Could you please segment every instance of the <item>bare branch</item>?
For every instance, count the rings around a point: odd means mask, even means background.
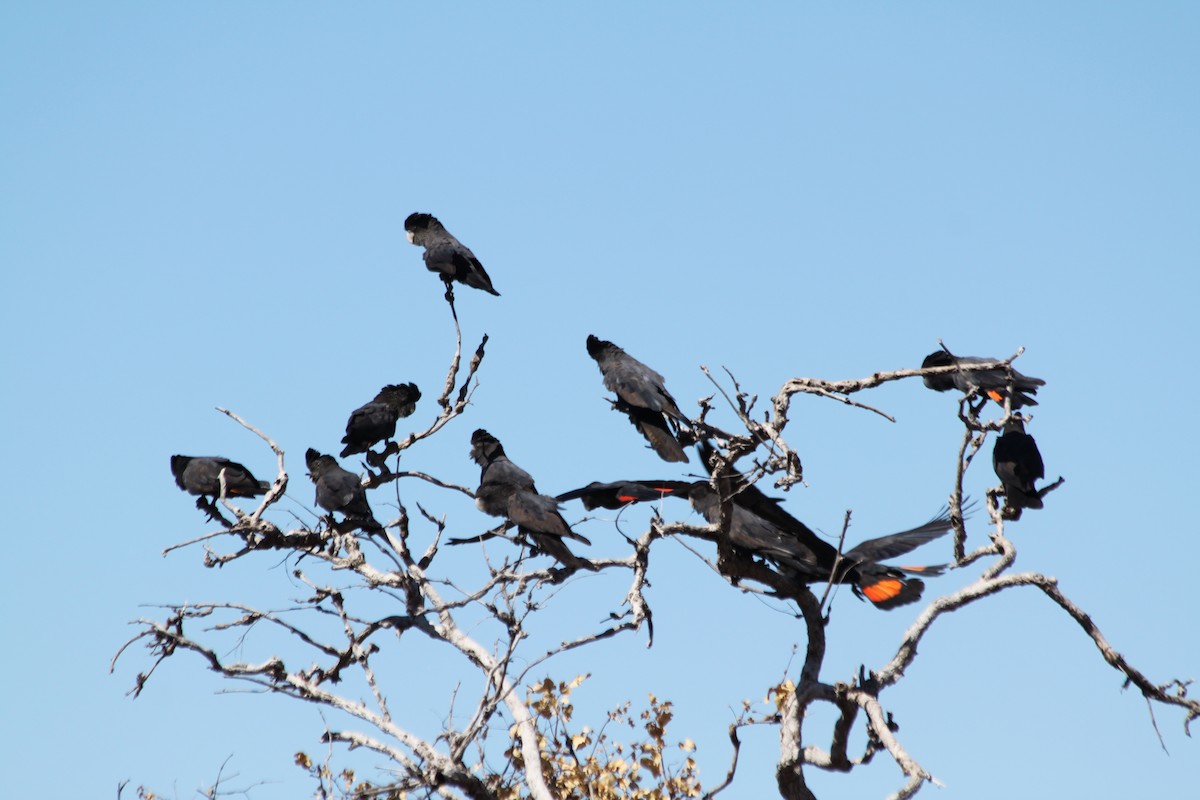
[[[232,412],[218,409],[265,440],[278,457],[278,476],[252,515],[227,502],[226,474],[220,471],[217,499],[202,506],[226,527],[167,548],[162,553],[202,543],[207,567],[264,552],[286,564],[294,587],[309,593],[290,607],[262,610],[236,601],[168,606],[163,620],[136,619],[137,631],[116,653],[109,671],[135,641],[147,647],[152,664],[136,677],[131,694],[138,696],[160,664],[179,652],[192,652],[220,676],[345,715],[347,725],[324,731],[324,743],[376,752],[394,769],[386,785],[357,787],[354,797],[408,793],[480,800],[519,795],[541,800],[565,796],[562,770],[578,767],[590,758],[566,722],[518,695],[527,676],[559,656],[646,627],[648,648],[654,645],[653,613],[647,600],[652,546],[662,538],[674,538],[740,591],[776,598],[805,623],[804,664],[768,692],[768,714],[751,718],[749,702],[727,729],[733,752],[726,778],[703,797],[713,798],[734,783],[741,751],[740,728],[753,724],[779,725],[778,791],[787,800],[812,798],[805,769],[847,772],[885,752],[905,775],[895,798],[908,798],[935,779],[907,752],[879,695],[902,679],[927,631],[940,616],[1016,586],[1035,586],[1077,622],[1109,664],[1145,697],[1156,734],[1155,703],[1184,709],[1184,733],[1200,712],[1200,701],[1188,698],[1189,681],[1152,682],[1112,648],[1089,617],[1063,594],[1054,579],[1034,572],[1011,574],[1017,550],[1007,537],[1001,487],[987,491],[988,543],[968,553],[963,518],[973,505],[964,495],[965,476],[991,434],[1002,430],[1013,411],[1010,397],[999,419],[980,417],[989,400],[974,390],[961,397],[957,413],[964,427],[948,501],[957,569],[984,562],[974,583],[929,603],[905,633],[889,663],[874,673],[861,666],[856,680],[834,683],[821,681],[833,585],[853,572],[844,549],[852,515],[847,510],[834,556],[822,556],[818,573],[790,567],[772,551],[730,536],[737,493],[723,492],[718,521],[700,526],[665,520],[661,505],[642,534],[619,530],[632,549],[623,557],[590,560],[595,570],[630,570],[626,593],[610,598],[601,621],[554,632],[550,645],[531,655],[530,633],[540,611],[588,584],[572,567],[537,567],[537,547],[509,521],[474,537],[448,527],[449,513],[418,504],[421,539],[411,539],[409,508],[401,499],[399,479],[411,478],[450,493],[438,496],[475,499],[473,490],[417,470],[399,470],[402,453],[445,427],[471,403],[488,338],[485,334],[464,368],[461,329],[450,284],[446,293],[457,339],[432,421],[421,431],[367,453],[364,487],[370,491],[393,482],[397,516],[380,531],[297,519],[295,528],[285,531],[264,516],[287,488],[283,449]],[[699,400],[700,414],[681,433],[718,447],[706,465],[714,490],[733,481],[747,486],[770,476],[781,489],[804,481],[800,455],[784,437],[792,396],[804,393],[828,398],[896,421],[886,413],[851,396],[896,380],[967,370],[1011,369],[1012,358],[974,364],[877,372],[859,380],[833,381],[796,377],[786,382],[764,410],[727,368],[724,386],[701,367],[738,421],[732,434],[708,422],[712,397]],[[427,644],[453,655],[468,677],[455,675],[440,733],[422,736],[404,725],[407,706],[389,695],[383,658],[394,656],[401,638],[406,646]],[[478,547],[487,572],[470,579],[433,570],[443,545],[491,539],[506,538],[502,559]],[[837,715],[824,740],[813,737],[811,711],[820,704],[831,705]],[[350,797],[332,778],[329,764],[311,766],[323,797]],[[504,744],[505,768],[492,768],[498,747],[487,738],[497,730],[513,732]],[[262,639],[286,641],[289,649],[240,655]],[[857,759],[851,756],[850,741],[861,722],[867,742]],[[715,543],[715,562],[688,543],[689,537]]]
[[[275,480],[259,505],[250,516],[249,522],[250,526],[257,526],[264,511],[284,496],[288,482],[288,477],[284,465],[284,452],[274,440],[233,412],[221,407],[217,407],[218,411],[229,417],[264,440],[276,455],[278,472]],[[224,492],[224,485],[222,479],[222,495]]]
[[[883,745],[909,779],[905,786],[898,792],[889,796],[889,800],[904,800],[917,792],[926,781],[941,787],[941,783],[909,756],[894,735],[892,728],[876,697],[868,693],[860,691],[850,691],[849,696],[866,712],[872,733]]]

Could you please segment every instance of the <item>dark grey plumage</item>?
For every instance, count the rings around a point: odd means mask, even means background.
[[[568,568],[597,569],[591,562],[573,554],[563,541],[566,537],[590,545],[589,540],[573,531],[559,513],[557,500],[538,493],[532,476],[508,459],[500,442],[485,430],[479,429],[472,434],[471,458],[481,467],[480,484],[476,492],[476,503],[478,508],[489,515],[504,518],[516,525],[521,533],[529,538],[539,550],[554,558]]]
[[[675,400],[666,389],[664,377],[611,342],[589,335],[586,341],[587,352],[597,363],[602,374],[605,387],[618,396],[612,407],[627,414],[631,421],[661,458],[669,462],[689,462],[677,435],[680,423],[687,423]]]
[[[1004,433],[996,440],[993,451],[993,464],[996,475],[1002,482],[1005,494],[1005,515],[1009,518],[1019,518],[1020,510],[1024,508],[1039,509],[1043,507],[1043,492],[1037,489],[1035,482],[1044,478],[1045,473],[1043,460],[1034,438],[1024,431],[1024,423],[1019,415],[1012,415],[1006,423]]]
[[[269,483],[257,480],[244,465],[222,457],[195,457],[180,455],[173,455],[170,460],[171,470],[179,488],[193,495],[217,498],[220,494],[219,474],[224,470],[227,496],[253,497],[265,494],[269,488]]]
[[[731,504],[728,537],[729,543],[772,561],[791,578],[807,583],[829,579],[830,569],[821,569],[822,556],[830,567],[837,550],[796,521],[802,527],[790,529],[748,509],[745,504],[753,498],[738,495]],[[701,481],[695,483],[687,495],[694,509],[712,525],[720,521],[721,499],[708,482]],[[769,501],[763,495],[760,500]]]
[[[685,496],[694,483],[690,481],[662,480],[641,480],[639,481],[593,482],[584,487],[557,495],[556,499],[563,501],[580,499],[585,509],[590,510],[601,508],[616,510],[632,503],[659,500],[668,495]]]
[[[943,566],[901,567],[882,564],[883,560],[900,556],[945,534],[953,527],[945,510],[923,525],[897,533],[867,540],[844,552],[839,559],[836,548],[783,508],[780,499],[768,497],[757,488],[736,477],[729,477],[723,490],[730,499],[729,543],[766,559],[776,565],[782,574],[807,584],[831,581],[849,584],[856,595],[865,598],[878,608],[886,610],[917,601],[923,593],[924,582],[912,575],[935,576],[941,574]],[[708,481],[694,483],[688,495],[693,507],[713,525],[720,521],[721,499]],[[712,461],[701,449],[706,463]]]
[[[357,475],[342,468],[332,456],[322,454],[310,447],[306,452],[306,462],[310,476],[316,488],[315,502],[321,507],[330,512],[340,511],[349,520],[358,522],[367,529],[382,529],[381,525],[375,520],[367,499],[365,489]]]
[[[941,392],[956,389],[965,393],[974,390],[1002,405],[1009,392],[1007,372],[1001,367],[983,370],[957,371],[941,374],[922,376],[926,387]],[[1042,379],[1026,376],[1013,368],[1012,398],[1011,409],[1017,409],[1023,406],[1033,406],[1038,404],[1032,396],[1046,382]],[[923,359],[922,368],[957,366],[963,367],[998,361],[1003,359],[955,356],[943,349],[931,353]]]
[[[427,269],[440,275],[447,284],[447,290],[452,280],[499,296],[479,259],[434,217],[426,213],[417,212],[407,216],[404,225],[409,243],[425,248],[424,261]]]
[[[395,434],[397,421],[412,414],[422,394],[414,383],[384,386],[373,400],[352,412],[346,426],[346,434],[341,441],[347,446],[339,454],[343,458],[356,453],[366,453],[375,443],[391,439]]]

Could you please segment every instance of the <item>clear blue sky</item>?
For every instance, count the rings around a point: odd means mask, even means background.
[[[212,409],[225,405],[267,430],[287,449],[293,498],[310,505],[303,449],[335,449],[348,412],[389,381],[414,380],[432,397],[452,349],[440,285],[404,240],[403,217],[416,210],[434,212],[481,256],[503,297],[459,291],[465,336],[492,336],[474,407],[407,463],[471,486],[470,430],[487,426],[547,492],[603,478],[681,475],[655,458],[607,403],[584,337],[610,338],[663,373],[682,404],[713,392],[698,366],[727,367],[762,398],[795,375],[841,379],[918,364],[940,337],[962,354],[1007,355],[1024,345],[1021,370],[1047,379],[1033,426],[1051,475],[1068,477],[1046,506],[1011,528],[1022,568],[1054,574],[1122,652],[1156,681],[1199,675],[1194,413],[1200,252],[1200,12],[1193,3],[838,4],[524,4],[35,2],[0,8],[0,315],[5,353],[4,462],[7,555],[3,567],[4,776],[10,796],[110,797],[125,777],[185,800],[229,757],[254,800],[303,796],[308,788],[290,754],[321,751],[316,710],[226,689],[195,659],[172,659],[137,702],[123,696],[147,661],[134,652],[109,676],[107,663],[148,603],[239,598],[278,607],[305,593],[269,558],[206,571],[196,549],[160,557],[162,548],[208,530],[167,471],[171,453],[223,454],[270,474],[273,458],[257,439]],[[1127,691],[1075,625],[1032,590],[1002,595],[935,628],[903,685],[884,695],[910,751],[958,798],[1187,796],[1200,782],[1200,743],[1183,737],[1178,712],[1156,710],[1170,756],[1161,752],[1141,696]],[[578,695],[581,718],[651,691],[678,704],[672,736],[697,740],[703,778],[715,785],[727,768],[729,711],[781,679],[804,629],[777,606],[739,595],[684,549],[668,542],[654,554],[655,648],[632,635],[550,668],[556,677],[595,673]],[[924,521],[949,493],[959,432],[954,400],[905,381],[864,398],[897,416],[897,424],[817,398],[798,398],[789,435],[804,457],[809,486],[793,491],[788,507],[813,526],[835,533],[846,508],[855,510],[851,541]],[[878,612],[843,592],[835,603],[826,680],[886,661],[916,611]],[[591,629],[620,598],[624,583],[586,578],[559,596],[560,616]],[[813,775],[822,796],[881,797],[899,785],[899,772],[884,758],[850,777]],[[739,797],[767,796],[778,746],[774,729],[747,733]],[[423,726],[438,722],[446,705],[404,676],[393,688]],[[460,496],[432,498],[464,533],[487,524]],[[967,484],[976,496],[993,483],[988,448]],[[610,526],[590,526],[597,553],[622,551]],[[953,574],[931,588],[952,590],[970,578]]]

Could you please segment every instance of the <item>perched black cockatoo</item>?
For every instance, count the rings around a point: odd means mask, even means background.
[[[974,389],[984,396],[1002,405],[1009,392],[1008,375],[1002,367],[982,370],[961,370],[939,374],[922,376],[925,386],[939,392],[955,389],[967,393]],[[1023,406],[1037,405],[1037,401],[1031,396],[1046,382],[1042,379],[1029,377],[1013,369],[1012,396],[1011,408],[1015,410]],[[964,367],[998,361],[1002,359],[974,357],[957,357],[943,349],[933,352],[924,358],[921,368],[957,366]]]
[[[224,469],[227,496],[252,497],[264,495],[268,491],[270,484],[256,479],[244,465],[222,457],[198,457],[179,455],[173,455],[170,460],[171,470],[180,489],[197,496],[210,496],[215,500],[220,494],[219,474]]]
[[[377,442],[391,439],[395,434],[398,419],[410,416],[422,394],[414,383],[397,385],[388,385],[382,388],[373,400],[352,412],[346,426],[346,434],[341,441],[346,445],[339,454],[343,458],[356,453],[365,453]]]
[[[310,447],[306,452],[306,462],[310,476],[316,488],[316,504],[330,512],[338,511],[344,514],[347,520],[358,523],[365,529],[378,531],[383,528],[375,519],[368,503],[365,489],[357,475],[342,468],[332,456],[323,454]]]
[[[440,275],[447,285],[448,294],[452,280],[499,296],[482,264],[469,249],[460,242],[432,215],[418,212],[408,216],[404,223],[409,243],[425,248],[424,259],[427,269]]]
[[[993,452],[993,465],[996,474],[1003,484],[1005,496],[1004,516],[1009,519],[1019,519],[1023,508],[1038,509],[1043,508],[1043,496],[1062,482],[1062,478],[1053,484],[1038,489],[1035,485],[1037,481],[1044,478],[1044,463],[1036,442],[1033,437],[1024,431],[1024,420],[1018,415],[1012,415],[1006,423],[1004,432],[995,442]]]
[[[596,569],[591,562],[572,553],[562,539],[569,538],[590,545],[590,540],[572,531],[558,511],[558,502],[553,498],[538,493],[531,475],[509,460],[501,443],[484,429],[478,429],[471,436],[471,457],[481,468],[480,484],[476,492],[476,504],[480,510],[490,515],[504,518],[518,527],[519,531],[530,539],[539,551],[551,556],[568,568]]]
[[[627,414],[632,424],[638,429],[661,458],[669,462],[687,462],[688,458],[677,436],[680,422],[687,423],[675,400],[666,389],[663,376],[628,354],[621,348],[611,342],[589,335],[586,341],[587,353],[596,360],[602,374],[605,387],[616,394],[617,399],[613,404],[614,408]]]

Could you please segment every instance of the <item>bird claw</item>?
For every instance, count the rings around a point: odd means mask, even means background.
[[[227,528],[231,527],[232,523],[221,514],[214,500],[210,500],[205,497],[201,496],[196,499],[195,506],[206,514],[206,521],[211,522],[219,521],[223,526]]]

